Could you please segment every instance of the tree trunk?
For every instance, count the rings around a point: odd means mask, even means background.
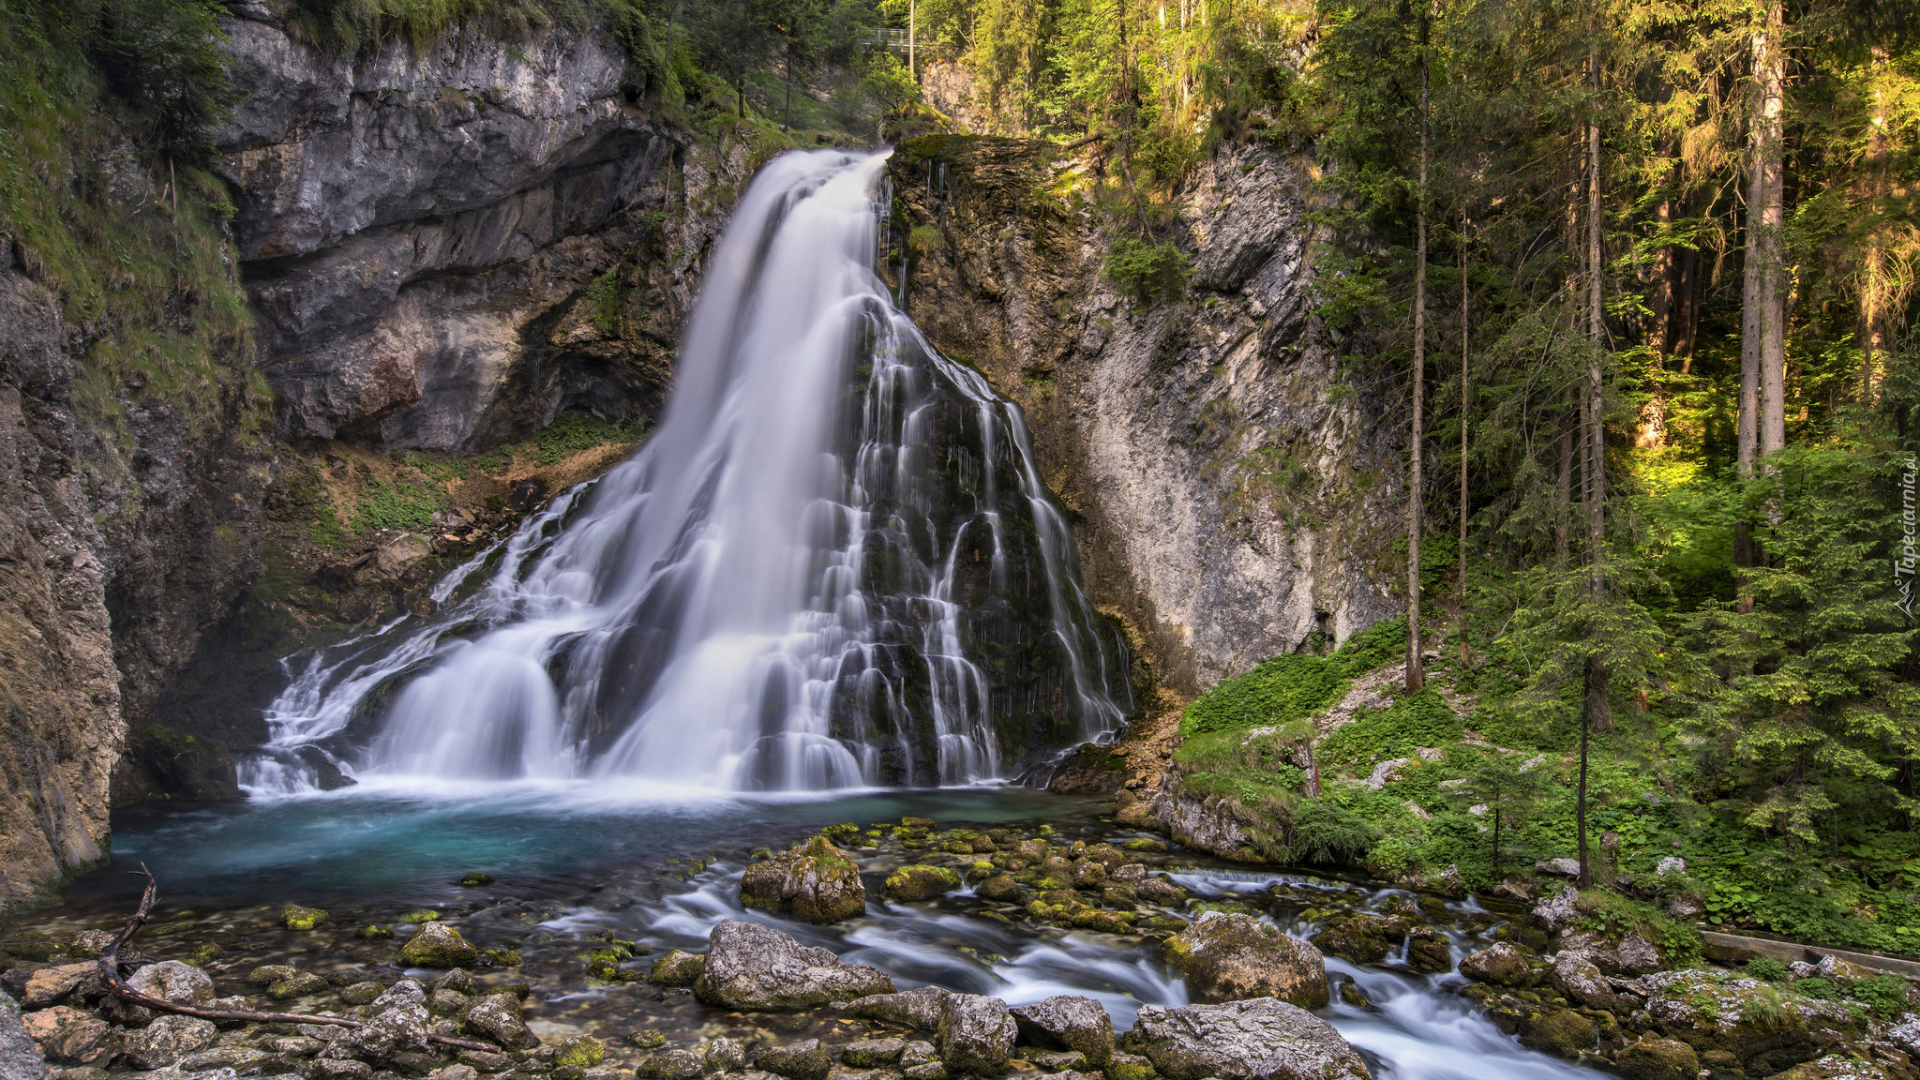
[[[1408,649],[1405,672],[1405,689],[1409,694],[1423,689],[1424,683],[1420,621],[1420,543],[1423,524],[1423,428],[1425,303],[1427,226],[1426,211],[1429,138],[1428,126],[1429,72],[1426,54],[1426,24],[1423,16],[1422,27],[1420,146],[1419,182],[1417,200],[1417,232],[1413,324],[1411,455],[1409,484]]]
[[[1460,393],[1461,407],[1460,430],[1458,578],[1459,657],[1463,668],[1471,666],[1471,652],[1468,636],[1467,595],[1467,523],[1469,507],[1468,464],[1469,429],[1470,299],[1466,237],[1470,224],[1463,215],[1463,232],[1460,253],[1461,293],[1461,336],[1462,358]]]
[[[1783,119],[1784,81],[1783,0],[1769,0],[1764,27],[1755,34],[1753,43],[1757,101],[1753,134],[1753,157],[1749,199],[1749,275],[1758,270],[1757,303],[1759,382],[1758,455],[1763,458],[1784,448],[1784,370],[1786,295],[1784,247]]]
[[[917,0],[909,0],[909,14],[908,63],[910,75],[917,79],[916,50],[917,22]]]
[[[1587,262],[1589,312],[1588,331],[1591,344],[1587,410],[1588,465],[1586,495],[1588,506],[1589,547],[1594,592],[1597,597],[1603,586],[1605,471],[1603,350],[1606,342],[1602,301],[1602,211],[1600,165],[1600,130],[1595,120],[1588,124],[1589,177]],[[1599,66],[1597,42],[1590,56],[1590,70],[1595,98],[1594,108],[1598,108]]]

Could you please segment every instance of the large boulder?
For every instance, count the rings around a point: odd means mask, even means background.
[[[691,987],[697,982],[705,967],[706,961],[705,957],[674,948],[662,956],[654,963],[647,977],[648,981],[657,985],[676,987]]]
[[[508,1050],[524,1050],[537,1046],[539,1041],[525,1024],[518,995],[509,991],[503,991],[474,999],[460,1016],[461,1027]]]
[[[99,964],[91,962],[45,967],[32,972],[27,978],[19,1003],[27,1009],[41,1009],[65,1000],[71,995],[87,998],[97,998],[105,992],[99,978]]]
[[[1858,1038],[1865,1024],[1861,1016],[1844,1004],[1783,995],[1774,987],[1756,980],[1719,978],[1701,971],[1672,971],[1642,977],[1637,984],[1647,996],[1646,1007],[1649,1018],[1663,1035],[1689,1043],[1702,1057],[1714,1052],[1732,1054],[1749,1076],[1768,1076],[1816,1058],[1825,1047]]]
[[[348,1036],[352,1049],[351,1056],[369,1061],[387,1061],[402,1053],[419,1053],[426,1049],[430,1022],[424,989],[414,980],[403,979],[387,990],[370,1005],[366,1021]]]
[[[1079,1052],[1095,1068],[1103,1068],[1114,1051],[1114,1034],[1110,1017],[1104,1006],[1092,999],[1079,996],[1061,995],[1011,1010],[1022,1043],[1051,1050]]]
[[[891,992],[895,987],[887,974],[869,966],[844,963],[829,950],[805,946],[785,933],[757,924],[731,920],[720,923],[710,935],[706,964],[694,988],[696,996],[707,1004],[734,1009],[787,1009],[808,1007]]]
[[[907,1026],[930,1032],[937,1030],[953,992],[931,985],[903,992],[874,995],[850,1003],[847,1013],[851,1016]]]
[[[1225,1080],[1371,1080],[1371,1075],[1360,1055],[1325,1021],[1297,1006],[1269,997],[1211,1005],[1194,1005],[1178,1008],[1143,1006],[1134,1027],[1124,1037],[1125,1048],[1145,1056],[1165,1080],[1203,1080],[1212,1076]]]
[[[1563,951],[1555,956],[1548,974],[1552,985],[1568,998],[1578,1004],[1593,1008],[1616,1012],[1621,1006],[1622,1002],[1609,981],[1584,953]]]
[[[212,1045],[219,1033],[212,1021],[176,1014],[167,1014],[159,1017],[145,1027],[129,1032],[125,1037],[122,1051],[123,1061],[137,1070],[157,1070],[176,1064],[182,1058]]]
[[[1694,1049],[1686,1043],[1678,1040],[1653,1037],[1646,1037],[1620,1050],[1614,1063],[1620,1072],[1633,1080],[1698,1080],[1700,1073],[1700,1061]]]
[[[406,941],[399,952],[399,962],[406,967],[447,969],[473,967],[480,957],[477,948],[463,939],[458,931],[438,921],[426,923]]]
[[[935,1044],[941,1059],[949,1072],[970,1075],[998,1075],[1007,1072],[1017,1036],[1017,1026],[1004,1000],[976,995],[954,994],[947,999],[936,1033]]]
[[[1190,998],[1199,1003],[1216,1003],[1271,996],[1306,1009],[1325,1007],[1331,1000],[1323,955],[1314,947],[1242,913],[1203,917],[1165,943],[1169,960],[1184,974]]]
[[[104,1066],[121,1048],[120,1036],[105,1022],[86,1012],[65,1006],[57,1006],[25,1015],[24,1025],[29,1035],[49,1063],[78,1066],[93,1065]]]
[[[791,912],[795,917],[809,923],[828,924],[863,914],[867,898],[857,865],[824,835],[817,835],[802,845],[747,868],[741,882],[741,901],[747,907]]]
[[[20,1018],[18,1007],[10,997],[0,993],[0,1075],[13,1080],[49,1080],[50,1076],[43,1057]]]
[[[1531,962],[1526,954],[1511,943],[1500,942],[1487,949],[1470,954],[1462,959],[1459,965],[1460,974],[1469,979],[1498,986],[1515,987],[1526,985],[1532,978]]]
[[[832,1061],[827,1047],[817,1039],[810,1039],[762,1051],[754,1061],[755,1068],[792,1080],[825,1080],[831,1071]]]
[[[914,902],[936,899],[963,886],[962,879],[957,872],[946,867],[923,865],[912,865],[898,868],[885,879],[884,890],[889,901]]]
[[[201,969],[179,961],[164,961],[147,965],[137,970],[128,981],[129,988],[176,1004],[203,1005],[215,999],[215,989],[212,979]]]

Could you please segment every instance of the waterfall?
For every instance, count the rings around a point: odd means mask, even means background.
[[[625,464],[563,495],[440,587],[441,611],[429,620],[405,618],[306,658],[267,713],[271,743],[241,767],[243,787],[259,795],[323,787],[331,775],[458,780],[621,778],[731,790],[814,790],[881,785],[950,785],[1013,776],[1036,754],[1114,732],[1130,704],[1123,643],[1093,613],[1079,585],[1068,526],[1038,477],[1021,415],[976,372],[933,351],[873,271],[885,197],[884,153],[792,152],[769,163],[751,183],[712,258],[659,431]],[[468,575],[485,581],[466,598],[454,600]]]

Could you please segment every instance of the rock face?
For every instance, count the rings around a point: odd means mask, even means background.
[[[705,967],[694,988],[697,997],[708,1004],[735,1009],[793,1009],[894,991],[892,981],[886,974],[868,966],[844,963],[828,950],[805,946],[781,932],[753,923],[722,921],[711,933]]]
[[[1251,147],[1228,147],[1200,166],[1178,194],[1184,248],[1195,258],[1191,290],[1174,301],[1135,308],[1100,279],[1100,241],[1066,202],[1041,193],[1056,183],[1055,148],[1007,140],[939,137],[902,142],[891,161],[897,213],[907,227],[933,226],[940,237],[908,272],[908,309],[935,346],[967,360],[1026,410],[1043,476],[1079,518],[1074,526],[1085,584],[1096,605],[1128,622],[1163,685],[1188,694],[1270,656],[1291,652],[1316,630],[1341,640],[1397,608],[1385,588],[1402,479],[1396,457],[1397,426],[1384,423],[1387,390],[1341,393],[1334,336],[1307,312],[1312,278],[1302,181],[1277,152]]]
[[[790,910],[796,918],[809,923],[829,924],[864,913],[867,896],[856,864],[823,835],[813,837],[803,845],[748,867],[742,877],[741,896],[744,906],[777,910]]]
[[[1124,1040],[1127,1049],[1147,1057],[1160,1075],[1168,1080],[1202,1080],[1212,1076],[1227,1080],[1371,1080],[1371,1075],[1360,1055],[1326,1022],[1300,1008],[1268,997],[1216,1005],[1196,1005],[1173,1009],[1157,1006],[1145,1006]]]
[[[281,431],[296,437],[354,436],[392,447],[462,450],[551,416],[572,402],[609,406],[623,419],[657,402],[666,375],[661,356],[595,371],[546,368],[524,331],[611,267],[633,237],[605,228],[660,178],[683,147],[636,104],[646,88],[629,82],[627,54],[607,33],[548,30],[515,44],[454,30],[420,51],[398,40],[368,54],[334,53],[303,42],[256,4],[223,22],[245,103],[219,136],[221,174],[235,192],[235,235],[259,321],[260,362],[275,390]]]
[[[1205,1004],[1259,997],[1274,997],[1302,1008],[1326,1007],[1330,998],[1324,958],[1317,949],[1247,915],[1235,913],[1201,919],[1166,942],[1169,959],[1185,976],[1190,997]]]
[[[0,807],[0,908],[35,900],[38,886],[98,861],[107,837],[110,778],[125,735],[105,594],[107,572],[96,553],[103,545],[74,462],[81,438],[70,403],[74,375],[64,347],[65,327],[52,295],[14,271],[12,246],[0,241],[0,692],[4,692],[4,730],[0,732],[0,787],[10,794]]]

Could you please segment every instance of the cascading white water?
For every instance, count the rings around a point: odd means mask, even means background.
[[[631,777],[727,789],[810,790],[881,784],[952,784],[1006,776],[1027,752],[1091,739],[1118,727],[1127,690],[1122,649],[1095,617],[1078,585],[1067,526],[1039,480],[1020,416],[974,372],[933,352],[873,272],[886,156],[820,151],[778,157],[751,183],[712,258],[661,428],[634,457],[595,483],[562,495],[499,550],[478,557],[439,590],[449,600],[459,580],[492,567],[489,581],[425,625],[406,619],[313,656],[268,711],[272,743],[242,768],[242,785],[257,794],[310,790],[331,774],[452,779]]]

